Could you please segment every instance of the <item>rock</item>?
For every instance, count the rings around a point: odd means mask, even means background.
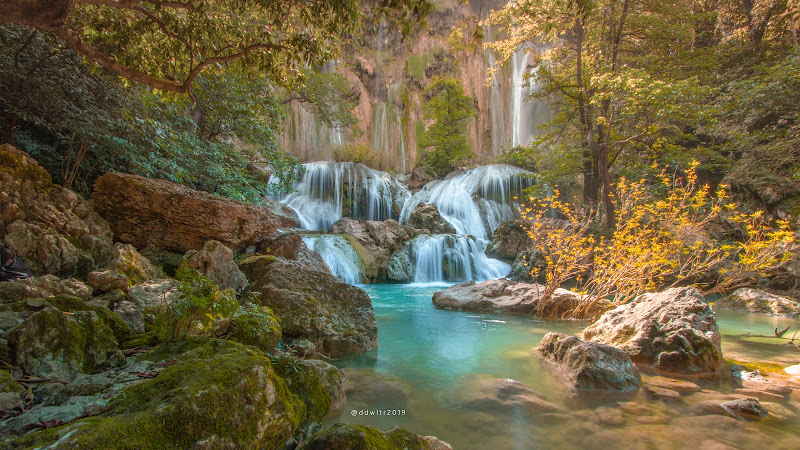
[[[404,380],[370,371],[345,368],[343,372],[345,376],[343,387],[348,400],[357,405],[366,406],[373,403],[390,405],[394,408],[404,408],[408,405],[410,393],[412,389]]]
[[[492,240],[486,251],[487,256],[505,261],[510,263],[514,261],[520,253],[527,251],[531,248],[533,243],[529,235],[525,220],[521,219],[517,219],[504,222],[493,232]]]
[[[309,270],[297,262],[270,256],[254,256],[240,262],[240,268],[251,282],[242,295],[250,296],[257,302],[270,308],[280,320],[284,339],[288,341],[297,338],[318,342],[325,353],[341,353],[373,350],[377,345],[377,331],[371,299],[362,289],[345,283],[330,274]]]
[[[0,410],[11,410],[23,407],[22,397],[20,393],[14,392],[0,392]]]
[[[304,244],[303,244],[300,250],[297,261],[303,265],[306,269],[332,274],[331,269],[319,253],[311,250]]]
[[[247,279],[239,269],[233,258],[233,251],[218,241],[212,240],[205,243],[200,251],[193,250],[189,250],[184,256],[181,261],[180,267],[187,266],[198,271],[213,281],[218,288],[223,289],[230,288],[240,292],[247,284]]]
[[[225,338],[247,345],[252,345],[267,353],[275,349],[281,338],[281,328],[276,317],[271,310],[267,307],[251,304],[246,304],[239,308],[230,318],[228,322]]]
[[[531,282],[546,283],[546,274],[545,270],[547,265],[542,253],[535,250],[528,251],[524,251],[518,254],[511,264],[512,268],[507,278],[516,281],[531,283]],[[533,277],[532,270],[537,267],[540,270],[535,281]]]
[[[111,329],[118,342],[127,339],[131,333],[131,329],[115,314],[105,307],[95,306],[76,297],[65,295],[58,295],[46,300],[46,305],[54,307],[65,313],[73,313],[81,311],[90,311],[96,314],[101,321]]]
[[[346,400],[346,394],[344,389],[345,375],[342,370],[324,361],[313,359],[305,359],[305,367],[314,371],[321,381],[323,386],[327,391],[331,399],[331,403],[329,411],[335,411],[342,407]]]
[[[54,307],[48,307],[32,316],[22,324],[8,332],[6,336],[16,353],[16,363],[22,367],[27,374],[43,378],[74,379],[78,373],[91,373],[101,368],[116,364],[123,360],[112,331],[93,311],[80,311],[68,316]]]
[[[180,361],[161,370],[156,377],[139,382],[124,389],[110,401],[111,409],[100,416],[82,419],[55,429],[30,433],[6,444],[15,448],[56,446],[74,448],[118,448],[122,441],[127,448],[192,448],[204,441],[214,448],[281,448],[293,434],[304,415],[304,406],[288,389],[285,382],[274,373],[269,359],[260,352],[234,342],[215,340],[199,340],[188,343],[190,350],[168,356]]]
[[[135,334],[141,334],[145,333],[144,315],[136,306],[136,304],[130,301],[122,301],[117,304],[113,310],[113,311],[131,330]]]
[[[77,276],[82,277],[106,260],[112,243],[112,233],[107,222],[97,215],[81,197],[71,191],[52,183],[51,177],[33,158],[9,145],[5,144],[0,147],[0,219],[0,239],[6,246],[21,256],[36,275],[52,274],[64,277]]]
[[[270,239],[263,241],[256,247],[256,251],[262,254],[267,254],[292,260],[298,260],[302,246],[304,246],[302,238],[298,233],[280,233]]]
[[[107,372],[98,374],[79,374],[71,381],[56,391],[50,396],[42,402],[44,406],[56,406],[64,404],[72,397],[89,397],[104,393],[115,385],[115,380],[109,377]]]
[[[137,285],[146,282],[162,278],[159,272],[148,259],[141,255],[132,245],[126,244],[116,243],[112,249],[111,254],[111,260],[106,268],[110,269],[127,277],[130,286]]]
[[[208,240],[217,240],[232,249],[238,250],[257,243],[273,235],[279,227],[298,227],[299,223],[289,208],[267,199],[269,207],[257,206],[237,201],[225,199],[164,180],[154,180],[127,174],[110,173],[102,176],[95,183],[91,203],[98,213],[108,221],[116,237],[123,242],[142,248],[152,244],[164,249],[183,253],[193,249],[200,249]]]
[[[493,413],[514,414],[521,412],[529,414],[536,414],[558,412],[564,412],[561,407],[548,401],[540,394],[521,382],[511,379],[497,378],[474,382],[467,387],[468,391],[462,406],[466,408],[478,411],[489,411]]]
[[[768,416],[769,414],[766,408],[755,398],[746,398],[725,402],[720,406],[733,417],[742,420],[752,421],[759,420]]]
[[[455,234],[457,231],[447,220],[442,217],[435,204],[430,204],[420,203],[413,211],[409,218],[409,225],[417,229],[427,230],[432,234]]]
[[[649,377],[645,380],[645,384],[650,387],[656,387],[673,391],[683,394],[698,392],[701,390],[700,386],[690,381],[684,380],[680,380],[662,377]]]
[[[166,275],[174,277],[183,256],[183,254],[164,250],[153,244],[151,244],[139,251],[141,255],[145,257],[156,267],[163,271]]]
[[[721,364],[720,336],[714,312],[698,291],[690,287],[669,289],[660,293],[645,294],[628,303],[606,313],[591,326],[584,330],[583,338],[595,342],[605,343],[624,350],[635,363],[650,366],[665,372],[689,375],[716,375]]]
[[[730,309],[754,313],[790,316],[794,317],[800,314],[800,305],[796,302],[788,298],[778,296],[760,290],[748,288],[739,288],[731,294],[714,302],[713,309]]]
[[[435,178],[426,172],[423,168],[420,167],[413,169],[407,181],[407,186],[410,191],[415,192],[420,189],[428,183],[434,180]]]
[[[358,255],[363,267],[362,276],[369,282],[379,282],[387,280],[387,268],[391,256],[403,247],[403,243],[424,232],[415,228],[399,224],[396,220],[390,219],[382,222],[378,221],[358,221],[345,217],[334,223],[331,227],[331,233],[339,234],[346,239]]]
[[[127,276],[110,269],[103,269],[90,272],[87,277],[87,284],[92,287],[93,291],[97,294],[101,294],[115,290],[127,291],[131,284]]]
[[[13,393],[24,394],[26,391],[25,387],[24,387],[16,381],[9,371],[4,369],[0,369],[0,393]],[[8,408],[0,408],[1,409],[10,409]]]
[[[593,391],[607,391],[634,392],[638,390],[641,384],[641,378],[638,370],[633,364],[626,353],[608,345],[582,341],[579,338],[558,333],[549,333],[543,337],[537,351],[541,357],[555,364],[567,385],[576,392]]]
[[[331,412],[333,402],[328,386],[322,380],[317,371],[307,361],[287,354],[282,356],[271,358],[274,370],[286,383],[289,390],[299,398],[306,405],[306,416],[301,426],[320,421]]]
[[[422,436],[416,435],[401,427],[395,427],[383,432],[369,426],[345,424],[339,423],[329,429],[314,435],[299,446],[297,450],[338,450],[361,449],[383,449],[430,450],[453,450],[450,445],[432,436]]]
[[[84,300],[88,300],[92,298],[93,291],[91,287],[74,278],[66,279],[61,279],[53,275],[46,275],[44,276],[31,278],[0,283],[0,301],[5,302],[13,302],[30,298],[47,298],[62,294],[78,297]]]
[[[540,300],[540,294],[544,292],[545,286],[534,284],[518,282],[506,279],[500,279],[477,283],[472,281],[456,285],[433,294],[433,305],[440,309],[445,309],[478,312],[494,312],[498,311],[516,313],[531,314],[535,316],[561,318],[572,313],[581,303],[581,298],[579,294],[560,288],[555,291],[548,302],[544,305]],[[608,308],[607,302],[597,302],[588,312],[576,311],[572,318],[591,318],[599,316]]]
[[[11,311],[0,311],[0,334],[18,325],[24,321],[24,317],[21,312]]]
[[[679,403],[683,401],[683,400],[679,392],[673,390],[660,387],[652,386],[645,386],[643,390],[649,398],[662,401],[666,403]]]
[[[180,298],[181,294],[179,289],[180,285],[176,280],[170,279],[166,279],[143,283],[139,285],[133,286],[128,290],[128,298],[141,310],[154,309],[163,308],[166,304],[170,304],[176,301]]]
[[[52,424],[52,426],[62,423],[72,421],[78,418],[97,414],[108,409],[109,400],[105,399],[101,396],[78,396],[70,398],[63,404],[56,406],[47,406],[30,410],[5,422],[0,432],[7,432],[22,433],[37,428],[42,428],[44,423]]]

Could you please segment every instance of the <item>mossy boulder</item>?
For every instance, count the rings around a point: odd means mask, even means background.
[[[196,270],[210,279],[221,289],[226,289],[231,288],[237,291],[241,291],[247,284],[247,280],[245,276],[239,269],[233,258],[233,251],[220,242],[215,240],[211,240],[206,242],[201,250],[189,250],[183,257],[180,264],[180,268],[186,266]]]
[[[310,270],[298,262],[270,256],[254,256],[240,262],[240,267],[250,281],[250,285],[243,292],[243,296],[249,296],[261,304],[270,308],[280,320],[284,340],[307,339],[318,344],[323,352],[333,354],[374,350],[377,345],[377,327],[371,300],[364,290],[343,282],[331,274]]]
[[[261,353],[241,344],[220,340],[196,340],[183,347],[191,349],[176,355],[176,348],[170,348],[164,355],[181,361],[164,369],[157,376],[126,388],[110,402],[111,409],[103,415],[80,420],[55,428],[29,434],[5,444],[4,448],[41,447],[52,445],[61,448],[111,448],[124,449],[213,448],[232,449],[281,448],[292,435],[305,415],[305,407],[289,390],[285,382],[275,374],[268,358]]]
[[[311,365],[307,365],[305,360],[288,355],[284,355],[272,359],[273,367],[278,375],[285,380],[289,389],[305,404],[307,413],[304,424],[320,421],[331,411],[332,399],[330,393],[318,374]]]
[[[53,274],[61,276],[83,276],[107,259],[112,243],[112,234],[108,223],[95,213],[86,201],[72,191],[52,183],[51,177],[32,157],[4,143],[0,148],[0,219],[0,241],[21,256],[36,275]]]
[[[227,323],[227,329],[225,333],[225,338],[247,345],[252,345],[267,353],[274,350],[281,338],[281,327],[271,309],[267,307],[253,304],[245,304],[236,311],[229,319]]]
[[[528,229],[526,223],[523,219],[517,219],[504,222],[493,232],[492,241],[485,251],[487,255],[510,263],[514,261],[520,253],[524,252],[530,249],[533,243],[528,233]]]
[[[94,311],[80,311],[73,314],[63,312],[53,307],[49,306],[33,315],[20,325],[9,331],[6,336],[15,355],[15,362],[28,374],[39,377],[71,380],[79,373],[94,373],[106,367],[117,364],[124,360],[112,331]]]
[[[432,234],[454,234],[458,231],[445,219],[441,215],[435,204],[420,203],[413,211],[409,218],[409,225],[415,228],[427,230]]]
[[[440,450],[453,449],[450,445],[432,436],[419,436],[401,427],[396,427],[383,432],[375,428],[361,425],[337,424],[329,429],[315,435],[299,446],[297,450],[351,450],[355,449],[364,450],[402,449],[411,450]]]
[[[43,276],[0,283],[0,303],[14,302],[31,298],[45,298],[52,297],[59,294],[65,294],[78,297],[84,300],[88,300],[92,298],[93,292],[93,288],[74,278],[64,279],[59,278],[53,275],[45,275]]]
[[[63,312],[75,313],[81,311],[92,311],[111,329],[116,340],[120,342],[127,339],[131,336],[132,332],[131,328],[116,314],[107,308],[90,304],[79,298],[67,295],[56,295],[58,296],[46,299],[45,303],[58,309]]]
[[[112,270],[127,277],[130,286],[137,285],[149,281],[161,278],[160,272],[154,267],[150,261],[139,253],[132,245],[126,244],[116,243],[112,249],[111,254],[111,260],[107,267]]]
[[[0,369],[0,393],[25,393],[25,388],[12,377],[9,371],[4,369]]]

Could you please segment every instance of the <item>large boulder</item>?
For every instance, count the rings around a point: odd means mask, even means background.
[[[37,164],[33,158],[9,145],[5,144],[0,147],[0,241],[21,256],[36,275],[52,274],[64,277],[76,276],[83,277],[89,272],[106,261],[110,251],[113,237],[109,224],[96,213],[85,200],[70,190],[54,184],[48,172]]]
[[[425,450],[452,450],[452,446],[432,436],[422,436],[416,435],[401,427],[395,427],[382,432],[370,426],[345,424],[340,423],[324,431],[314,435],[299,446],[297,450],[319,450],[388,449]]]
[[[299,223],[289,208],[276,202],[268,201],[268,207],[252,205],[219,197],[164,180],[153,180],[134,175],[110,173],[99,178],[95,183],[91,203],[98,213],[108,221],[118,239],[139,248],[153,244],[163,249],[181,252],[201,248],[207,241],[218,240],[231,249],[239,250],[258,243],[274,234],[279,227],[298,227]]]
[[[377,345],[377,327],[370,297],[362,289],[345,283],[330,274],[308,269],[298,262],[270,256],[254,256],[241,261],[239,265],[250,282],[242,294],[270,308],[280,320],[284,339],[308,339],[318,344],[323,352],[332,354],[373,350]]]
[[[288,389],[283,379],[276,375],[268,358],[260,352],[230,341],[211,340],[188,343],[189,351],[168,354],[169,364],[155,377],[139,382],[117,392],[109,404],[110,409],[101,415],[78,420],[54,429],[27,434],[8,444],[10,448],[121,448],[281,448],[293,434],[304,417],[305,407]]]
[[[0,303],[14,302],[31,298],[47,298],[62,294],[78,297],[84,300],[92,299],[93,289],[82,282],[74,278],[64,279],[59,278],[53,275],[45,275],[43,276],[0,283]]]
[[[583,341],[577,337],[551,332],[544,336],[538,348],[538,354],[544,359],[553,363],[569,388],[578,393],[597,391],[635,392],[641,387],[641,378],[638,370],[627,354],[623,351],[605,344]]]
[[[410,226],[400,224],[395,220],[391,219],[384,221],[359,221],[348,218],[343,218],[333,224],[331,228],[331,233],[339,234],[343,236],[353,248],[361,261],[363,270],[362,275],[367,282],[378,282],[387,280],[387,267],[391,255],[403,247],[405,242],[424,232]]]
[[[790,299],[765,292],[760,290],[749,288],[740,288],[728,296],[715,301],[713,304],[713,309],[730,309],[762,314],[793,316],[800,314],[800,304]]]
[[[672,288],[660,293],[645,294],[628,303],[605,313],[596,323],[584,330],[583,339],[608,344],[625,351],[635,363],[653,367],[664,372],[689,375],[716,375],[722,361],[722,353],[720,347],[720,335],[714,312],[699,292],[692,287]]]
[[[73,314],[67,314],[53,307],[47,307],[7,333],[6,337],[16,354],[16,362],[27,373],[36,377],[70,380],[74,378],[80,373],[92,373],[108,366],[120,363],[123,358],[117,347],[117,342],[112,331],[98,316],[94,311],[80,311]]]
[[[228,339],[247,345],[252,345],[267,353],[275,349],[281,338],[281,328],[277,318],[269,308],[253,304],[245,304],[236,311],[225,323],[225,328],[218,334]]]
[[[186,253],[181,261],[181,267],[186,266],[196,270],[210,279],[221,289],[226,289],[230,288],[240,292],[247,284],[247,279],[239,269],[233,258],[233,251],[217,240],[212,240],[205,243],[200,251],[190,250]]]
[[[567,316],[580,319],[597,317],[608,308],[608,302],[596,302],[587,312],[582,308],[578,308],[581,304],[581,295],[558,287],[548,301],[543,302],[541,297],[546,286],[535,284],[518,282],[506,279],[499,279],[478,283],[472,281],[452,286],[448,288],[434,293],[432,302],[436,308],[443,309],[477,312],[506,312],[528,314],[544,317],[561,318]]]
[[[409,225],[415,228],[427,230],[432,234],[455,234],[456,230],[449,222],[442,217],[436,205],[430,204],[420,203],[412,212],[409,218]]]
[[[309,249],[304,242],[302,236],[296,232],[290,232],[277,233],[271,238],[261,242],[257,248],[257,251],[262,254],[280,257],[300,262],[309,269],[328,273],[332,273],[330,268],[320,254]]]
[[[493,232],[492,240],[486,251],[487,256],[505,261],[510,263],[514,261],[520,253],[527,251],[532,245],[532,241],[529,235],[525,220],[521,219],[517,219],[504,222]]]

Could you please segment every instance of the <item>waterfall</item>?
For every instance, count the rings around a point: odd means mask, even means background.
[[[458,282],[471,280],[482,281],[498,278],[506,275],[510,270],[510,265],[487,257],[484,253],[485,246],[480,244],[472,236],[445,234],[443,235],[421,235],[407,242],[402,249],[392,257],[394,261],[390,262],[397,268],[392,272],[397,281],[412,281],[416,283]]]
[[[488,112],[491,118],[492,146],[492,153],[500,156],[502,147],[506,144],[505,123],[505,115],[503,106],[501,89],[497,75],[496,59],[494,53],[490,48],[485,49],[487,63],[489,67],[493,72],[491,79],[489,99],[491,107]]]
[[[354,249],[349,245],[345,239],[340,236],[332,235],[303,236],[304,242],[308,248],[320,254],[335,275],[347,283],[352,284],[360,284],[362,280],[360,265],[360,261]]]
[[[297,212],[302,228],[309,230],[326,231],[336,221],[345,216],[356,219],[381,221],[399,217],[397,212],[411,193],[387,173],[371,169],[362,164],[354,163],[314,162],[303,165],[307,171],[295,186],[296,192],[282,197],[280,201]]]
[[[529,44],[520,48],[512,55],[511,94],[511,126],[512,148],[521,145],[529,145],[534,138],[539,134],[537,130],[538,126],[543,124],[550,120],[552,113],[544,101],[530,99],[531,95],[539,89],[538,85],[526,79],[526,75],[535,72],[536,68],[530,64],[530,54],[540,54],[552,46],[548,44],[538,45]]]
[[[514,219],[518,203],[513,197],[521,195],[522,190],[532,185],[532,180],[524,175],[530,172],[508,165],[486,165],[452,175],[444,180],[431,182],[405,202],[400,217],[401,223],[408,223],[411,214],[419,203],[431,203],[436,205],[442,217],[453,225],[458,234],[470,235],[480,242],[486,243],[501,222]]]

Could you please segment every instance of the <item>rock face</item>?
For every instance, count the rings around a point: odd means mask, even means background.
[[[608,345],[583,341],[576,337],[557,333],[548,333],[542,340],[538,348],[538,352],[541,357],[555,364],[563,376],[562,378],[572,390],[577,392],[594,391],[609,391],[630,392],[637,391],[641,385],[641,378],[638,370],[626,353]]]
[[[713,303],[714,309],[730,309],[746,311],[754,313],[790,316],[797,316],[800,312],[800,305],[796,302],[790,299],[771,294],[760,290],[748,288],[740,288],[728,296],[718,300]]]
[[[54,308],[48,307],[32,316],[22,324],[8,332],[6,336],[16,353],[16,362],[30,375],[46,378],[58,378],[71,381],[79,373],[90,373],[110,364],[121,362],[123,358],[118,349],[112,330],[99,319],[94,311],[81,311],[69,316]]]
[[[486,252],[487,256],[505,261],[509,263],[513,262],[520,253],[527,251],[531,247],[532,243],[525,225],[525,221],[521,219],[515,219],[515,220],[503,222],[493,233],[491,244],[487,247]]]
[[[234,261],[232,250],[227,247],[219,241],[212,240],[205,243],[200,251],[193,250],[189,250],[184,256],[181,262],[181,266],[187,266],[198,271],[213,281],[218,288],[223,289],[231,288],[237,291],[241,291],[247,284],[247,280]]]
[[[349,218],[343,218],[333,224],[331,228],[332,233],[343,235],[355,250],[361,260],[364,271],[361,275],[370,282],[387,281],[387,266],[391,255],[403,247],[403,243],[424,232],[415,228],[399,224],[396,220],[376,221],[359,221]]]
[[[421,203],[412,212],[409,219],[409,225],[415,228],[427,230],[432,234],[455,234],[456,230],[450,223],[443,218],[437,208],[434,204],[429,204]]]
[[[505,312],[529,314],[545,317],[560,318],[574,310],[580,303],[580,295],[565,289],[557,289],[549,301],[544,305],[540,299],[540,294],[544,292],[544,286],[535,284],[525,283],[504,279],[500,279],[477,283],[472,281],[456,285],[433,294],[433,305],[440,309],[445,309],[478,312],[490,312],[501,311]],[[606,303],[599,302],[582,317],[573,318],[588,318],[597,317],[606,310]]]
[[[280,233],[273,237],[260,243],[257,249],[259,253],[288,259],[300,262],[309,269],[328,273],[332,273],[330,268],[320,254],[309,249],[305,244],[300,234],[293,232],[287,232],[285,233]]]
[[[25,153],[5,144],[0,147],[0,241],[21,256],[36,275],[52,274],[64,277],[83,276],[106,261],[112,244],[112,234],[108,223],[103,219],[77,194],[52,183],[50,175]]]
[[[583,339],[608,344],[625,351],[635,363],[647,365],[666,372],[690,375],[715,375],[721,364],[720,335],[713,310],[696,289],[688,287],[669,289],[660,293],[645,294],[628,303],[604,314],[596,323],[584,330]]]
[[[377,347],[377,328],[370,298],[362,289],[346,284],[331,274],[310,270],[297,262],[271,256],[254,256],[240,262],[240,267],[251,283],[242,293],[270,308],[280,320],[284,339],[308,339],[318,344],[325,353],[339,353],[369,351]]]
[[[269,208],[225,199],[164,180],[154,180],[127,174],[109,173],[99,178],[95,183],[91,204],[99,214],[107,220],[119,240],[141,248],[153,244],[163,249],[181,252],[201,248],[206,241],[217,240],[235,250],[254,245],[274,234],[279,227],[296,227],[300,224],[286,206],[271,202]]]

